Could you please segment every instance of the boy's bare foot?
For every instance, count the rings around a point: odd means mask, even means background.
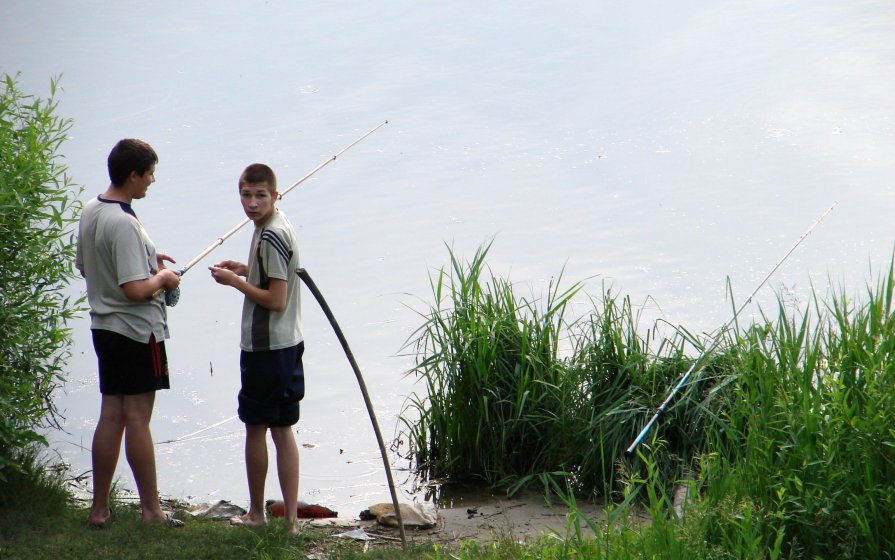
[[[97,511],[98,510],[91,509],[88,519],[88,527],[96,529],[101,529],[105,527],[107,522],[111,519],[112,513],[110,508],[106,508],[105,511],[101,510]]]
[[[297,519],[292,522],[286,521],[287,533],[294,536],[300,534],[304,528],[308,523],[308,520],[302,519]]]
[[[155,515],[143,515],[142,522],[147,525],[160,524],[168,525],[168,527],[179,528],[184,526],[184,521],[174,518],[172,515],[163,513],[161,516]]]
[[[252,517],[249,513],[242,515],[238,515],[234,516],[229,519],[229,524],[232,526],[247,526],[252,527],[261,526],[266,524],[266,519],[262,517],[260,520]]]

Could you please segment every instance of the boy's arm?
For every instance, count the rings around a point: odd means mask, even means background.
[[[82,245],[80,239],[80,233],[79,233],[76,244],[75,268],[78,270],[82,277],[85,277],[83,260]]]
[[[148,278],[127,282],[121,286],[127,298],[132,301],[141,301],[151,299],[155,294],[161,290],[172,290],[178,287],[180,280],[180,276],[174,271],[170,269],[162,269],[156,274]]]
[[[209,268],[212,276],[217,283],[234,287],[256,304],[275,312],[281,312],[286,308],[287,286],[287,280],[269,278],[268,288],[264,289],[253,285],[229,268],[214,266]]]

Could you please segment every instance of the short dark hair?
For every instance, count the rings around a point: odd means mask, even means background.
[[[136,139],[122,139],[114,146],[109,155],[107,160],[109,176],[113,185],[119,187],[124,185],[133,170],[140,175],[145,174],[153,165],[158,163],[158,156],[152,147],[144,141]]]
[[[267,183],[271,192],[276,192],[277,186],[277,182],[275,174],[269,166],[259,163],[253,163],[245,168],[240,176],[238,186],[241,189],[244,185],[248,184]]]

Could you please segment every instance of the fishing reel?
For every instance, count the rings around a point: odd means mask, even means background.
[[[180,296],[180,290],[179,286],[173,290],[165,290],[164,295],[165,305],[169,307],[174,307],[178,303]]]
[[[179,302],[180,296],[180,290],[179,286],[172,290],[164,290],[164,297],[165,305],[169,307],[174,307]],[[177,274],[182,277],[187,270],[186,266],[176,271]]]

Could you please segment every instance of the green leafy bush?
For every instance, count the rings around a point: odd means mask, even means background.
[[[75,299],[66,293],[65,287],[74,276],[74,228],[80,208],[78,197],[81,191],[70,183],[58,152],[72,123],[56,115],[57,80],[52,80],[50,98],[43,99],[21,92],[16,76],[3,75],[0,85],[0,248],[0,414],[0,480],[4,480],[9,468],[16,468],[17,453],[33,442],[45,442],[38,430],[59,420],[50,395],[63,379],[64,367],[69,356],[71,339],[67,323],[83,306],[83,299]]]

